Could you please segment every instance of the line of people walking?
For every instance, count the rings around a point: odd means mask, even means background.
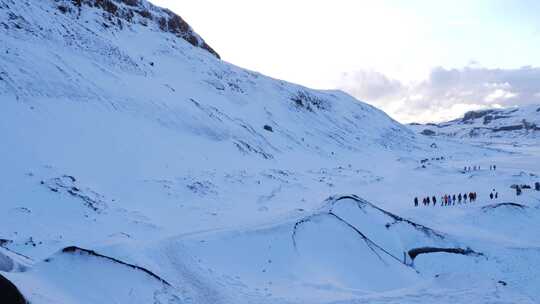
[[[468,193],[459,193],[458,195],[454,194],[452,195],[446,194],[440,197],[440,206],[448,206],[458,204],[464,204],[468,201],[471,203],[476,201],[477,197],[477,192],[470,192]],[[427,196],[422,199],[422,204],[425,206],[429,206],[431,205],[436,206],[438,201],[436,196],[431,197]],[[418,207],[420,203],[418,197],[414,197],[414,207]]]
[[[464,166],[463,171],[467,172],[470,171],[479,171],[481,170],[481,166],[479,165],[477,166]],[[490,165],[489,169],[491,170],[489,171],[494,171],[498,168],[497,167],[496,165]]]

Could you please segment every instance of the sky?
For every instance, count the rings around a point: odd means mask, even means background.
[[[228,62],[277,78],[319,89],[341,89],[361,100],[377,106],[400,122],[436,122],[455,118],[467,111],[491,107],[506,107],[540,102],[540,0],[456,0],[452,1],[344,0],[325,1],[315,0],[230,0],[226,1],[206,0],[151,0],[154,4],[171,9],[181,16]]]

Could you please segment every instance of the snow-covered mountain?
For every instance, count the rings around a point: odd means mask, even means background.
[[[540,265],[539,240],[534,226],[540,219],[537,193],[531,191],[514,200],[511,184],[534,184],[540,172],[535,153],[516,163],[513,154],[415,134],[379,110],[338,91],[319,91],[275,79],[228,64],[178,15],[142,0],[0,0],[0,241],[0,303],[34,303],[400,303],[465,302],[536,303],[540,278],[531,275],[531,265]],[[483,191],[497,187],[502,201],[455,207],[412,208],[414,196],[470,191]],[[471,162],[505,162],[498,172],[465,174],[458,169]],[[520,164],[533,163],[526,170]]]
[[[467,112],[462,118],[447,122],[436,124],[432,123],[424,125],[418,124],[411,124],[410,127],[417,132],[429,136],[439,136],[463,138],[477,138],[482,139],[493,138],[539,138],[540,134],[540,105],[528,105],[528,106],[500,109],[491,109]]]

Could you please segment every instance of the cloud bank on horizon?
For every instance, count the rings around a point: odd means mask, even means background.
[[[515,69],[492,69],[473,65],[458,69],[433,68],[427,79],[415,84],[407,85],[378,72],[362,70],[354,72],[344,73],[340,81],[339,88],[360,99],[387,110],[387,112],[402,122],[427,122],[451,120],[460,116],[466,111],[490,108],[496,108],[532,104],[540,104],[540,68],[534,67],[523,67]]]

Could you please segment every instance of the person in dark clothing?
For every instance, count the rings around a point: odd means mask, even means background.
[[[458,203],[461,204],[462,198],[462,196],[460,192],[458,195]]]
[[[496,165],[493,165],[493,170],[496,170]]]
[[[417,207],[418,205],[418,199],[416,196],[414,199],[414,206]]]
[[[463,197],[464,203],[466,203],[467,199],[467,194],[465,193],[464,192]]]
[[[498,192],[495,192],[495,199],[498,199]]]
[[[517,186],[516,189],[516,195],[519,196],[520,196],[522,191],[520,186]]]
[[[469,194],[469,201],[472,202],[473,202],[473,194],[471,191]]]
[[[435,196],[432,197],[433,206],[435,206],[437,201]]]
[[[493,192],[491,192],[490,195],[490,199],[493,200],[494,196]]]

